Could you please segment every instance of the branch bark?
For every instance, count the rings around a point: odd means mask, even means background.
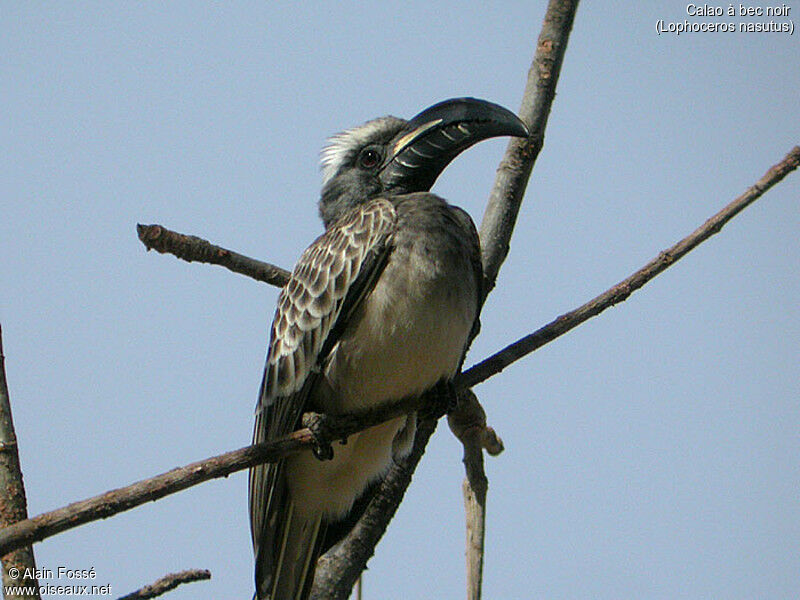
[[[176,588],[182,584],[211,579],[211,571],[202,569],[192,569],[179,572],[168,574],[160,578],[153,583],[131,593],[121,597],[117,600],[148,600],[164,594]]]
[[[169,253],[188,262],[199,262],[220,265],[232,271],[278,287],[283,287],[289,280],[290,272],[275,265],[251,258],[213,244],[202,238],[179,233],[168,229],[160,225],[147,225],[137,224],[137,233],[139,238],[148,250],[155,250],[160,253]]]
[[[177,492],[211,479],[223,477],[258,464],[272,462],[322,443],[343,439],[352,434],[396,417],[424,408],[426,398],[415,398],[356,415],[331,416],[307,413],[304,423],[313,424],[311,428],[305,427],[282,439],[246,447],[180,467],[161,474],[43,514],[11,524],[0,531],[0,554],[4,555],[18,548],[31,544],[92,521],[103,519]]]
[[[504,156],[498,168],[494,186],[490,195],[480,228],[484,274],[484,294],[487,295],[494,288],[500,268],[509,251],[512,233],[534,163],[543,146],[545,131],[577,7],[579,0],[550,0],[538,40],[535,53],[529,72],[519,114],[528,127],[531,135],[528,139],[511,138]]]
[[[5,491],[0,496],[0,527],[7,527],[17,522],[27,519],[27,503],[18,451],[17,441],[12,417],[9,394],[5,370],[5,360],[2,341],[2,328],[0,325],[0,490]],[[23,546],[9,552],[2,552],[2,579],[5,600],[28,599],[40,599],[38,579],[31,575],[35,573],[36,567],[33,551],[30,546]],[[26,593],[12,593],[11,590],[15,585],[17,590],[26,590]],[[14,572],[18,573],[15,578],[10,575]]]
[[[486,499],[488,491],[488,481],[484,470],[483,449],[493,456],[503,451],[503,444],[492,428],[487,426],[486,413],[472,390],[467,390],[461,395],[457,409],[448,415],[448,423],[452,432],[463,443],[463,459],[466,475],[462,488],[465,506],[466,530],[467,600],[480,600],[482,593],[482,576],[485,534]]]
[[[361,517],[351,532],[338,544],[319,559],[310,600],[347,600],[356,581],[362,573],[377,544],[385,532],[400,503],[427,444],[438,423],[435,419],[419,419],[413,449],[409,456],[395,463],[381,482],[380,486]]]

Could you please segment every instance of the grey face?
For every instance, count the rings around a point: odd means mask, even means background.
[[[514,114],[499,105],[470,98],[459,98],[445,101],[428,108],[409,121],[392,117],[379,118],[335,136],[322,154],[323,188],[320,203],[320,214],[326,227],[354,206],[381,195],[392,195],[428,191],[446,166],[461,152],[479,141],[493,137],[506,135],[524,137],[528,135],[527,128]]]
[[[322,155],[323,185],[320,203],[320,214],[326,227],[351,208],[388,191],[384,182],[380,177],[381,169],[385,164],[393,142],[407,126],[407,121],[391,116],[387,116],[370,121],[356,128],[351,129],[333,137]]]

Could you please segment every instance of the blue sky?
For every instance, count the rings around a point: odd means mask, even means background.
[[[542,2],[272,3],[6,3],[0,9],[0,308],[11,395],[31,515],[248,443],[276,290],[223,270],[146,252],[135,236],[136,222],[160,224],[287,267],[321,230],[315,206],[319,191],[318,153],[328,135],[379,115],[411,116],[439,99],[470,94],[517,109],[546,3]],[[486,598],[793,598],[800,595],[800,410],[798,277],[800,176],[795,173],[729,224],[723,231],[634,296],[476,388],[507,450],[486,462],[490,485],[485,584]],[[689,232],[751,184],[800,140],[800,50],[797,33],[657,35],[656,21],[715,21],[686,15],[686,3],[584,3],[578,10],[542,153],[532,178],[507,261],[483,314],[483,330],[466,361],[469,365],[604,290]],[[252,579],[244,472],[58,536],[34,547],[40,567],[95,568],[98,585],[111,584],[114,598],[177,569],[209,568],[214,579],[171,592],[171,598],[251,597]],[[434,438],[395,521],[368,566],[366,599],[464,597],[461,448],[443,425]],[[494,139],[466,152],[444,174],[434,189],[479,220],[506,141]]]

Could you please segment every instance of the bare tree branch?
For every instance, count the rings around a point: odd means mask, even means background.
[[[498,168],[494,186],[491,192],[480,228],[485,287],[484,292],[485,296],[494,288],[500,267],[508,254],[512,233],[534,163],[543,146],[545,131],[568,41],[579,0],[550,0],[538,40],[521,105],[519,116],[528,126],[531,135],[528,139],[511,138],[504,157]]]
[[[160,578],[153,583],[131,593],[121,597],[117,600],[148,600],[164,594],[176,588],[182,584],[211,579],[211,571],[203,569],[192,569],[179,572],[168,574]]]
[[[800,165],[800,146],[795,146],[782,161],[770,168],[761,179],[690,234],[656,257],[640,269],[605,292],[576,309],[562,315],[537,331],[522,338],[462,373],[457,381],[460,386],[469,388],[500,372],[507,366],[546,344],[609,307],[625,300],[635,291],[676,262],[701,243],[720,231],[727,222]]]
[[[2,329],[0,325],[0,488],[3,492],[0,496],[0,527],[6,527],[14,523],[27,519],[27,503],[18,451],[17,440],[13,424],[8,387],[6,378],[2,339]],[[28,599],[40,599],[37,578],[32,576],[36,569],[34,554],[31,546],[23,546],[11,552],[2,552],[2,579],[5,600]],[[15,593],[11,591],[14,587],[26,593]],[[10,575],[14,572],[18,573],[15,578]]]
[[[474,393],[468,390],[462,393],[457,408],[448,415],[448,423],[452,432],[462,443],[464,450],[463,459],[466,475],[463,485],[466,521],[467,600],[480,600],[482,593],[482,575],[484,551],[486,502],[488,482],[484,469],[483,450],[485,449],[492,455],[496,455],[503,451],[503,444],[492,428],[487,426],[486,414]]]
[[[332,416],[308,412],[304,417],[304,428],[278,440],[245,447],[174,469],[167,472],[43,514],[11,524],[0,531],[0,554],[37,542],[89,522],[106,518],[212,479],[223,477],[259,464],[273,462],[306,449],[311,449],[321,443],[335,442],[364,429],[423,408],[431,402],[431,393],[422,398],[413,398],[354,415]]]
[[[280,267],[251,258],[212,244],[205,240],[196,236],[185,235],[168,229],[160,225],[147,225],[137,224],[137,233],[139,238],[148,250],[155,250],[160,253],[170,253],[188,262],[200,262],[219,265],[232,271],[278,287],[283,287],[289,280],[290,272]]]

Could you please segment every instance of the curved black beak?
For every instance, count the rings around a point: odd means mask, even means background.
[[[527,127],[514,113],[494,103],[473,98],[457,98],[441,102],[423,111],[412,119],[389,147],[389,154],[379,176],[387,189],[401,189],[406,192],[428,191],[446,166],[460,153],[471,146],[485,139],[501,136],[527,137],[529,133]]]

